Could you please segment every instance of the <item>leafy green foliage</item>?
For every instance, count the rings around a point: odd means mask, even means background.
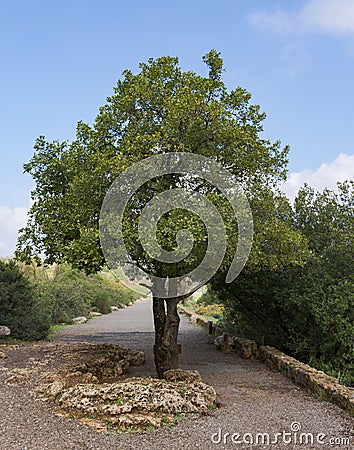
[[[308,240],[308,244],[311,251],[304,266],[292,266],[274,270],[266,264],[255,269],[248,267],[231,286],[218,285],[219,294],[226,306],[229,323],[233,325],[237,333],[256,339],[258,342],[274,346],[304,361],[337,377],[344,383],[354,386],[354,278],[352,261],[354,256],[353,182],[339,184],[339,193],[327,190],[319,194],[306,185],[298,194],[292,219],[294,226],[303,233]]]
[[[140,64],[140,71],[136,74],[126,70],[114,89],[114,93],[100,109],[93,126],[79,122],[75,139],[72,143],[47,142],[43,136],[36,140],[34,157],[23,168],[32,176],[37,186],[32,193],[33,201],[27,226],[22,230],[18,241],[17,256],[23,260],[44,255],[47,263],[66,262],[89,273],[98,271],[104,262],[99,244],[98,221],[103,198],[114,179],[131,165],[151,155],[172,152],[190,152],[203,155],[219,162],[230,171],[249,193],[254,186],[262,186],[257,195],[270,190],[276,181],[285,177],[288,147],[282,148],[279,141],[273,143],[261,137],[265,115],[258,105],[251,104],[251,94],[239,86],[229,92],[222,80],[223,62],[218,52],[212,50],[202,58],[209,70],[209,77],[203,77],[191,71],[182,71],[177,57],[162,57]],[[173,174],[146,183],[131,200],[129,211],[125,216],[123,233],[127,249],[137,263],[149,272],[162,277],[185,273],[198,264],[205,252],[207,235],[202,223],[193,214],[172,210],[158,222],[157,238],[167,250],[177,249],[176,230],[187,227],[194,236],[193,252],[181,262],[175,265],[153,261],[138,243],[138,220],[142,209],[155,193],[178,187],[188,188],[207,196],[221,210],[228,234],[229,244],[222,271],[229,265],[237,244],[237,227],[225,200],[213,187],[190,176]],[[285,224],[277,224],[276,240],[285,232],[290,240],[287,250],[291,247],[291,233]],[[264,259],[263,246],[258,245],[258,259]]]
[[[291,205],[285,195],[276,190],[266,189],[257,183],[252,188],[250,192],[249,199],[253,215],[254,231],[254,236],[251,253],[247,265],[248,270],[257,270],[262,268],[266,268],[272,270],[278,270],[293,265],[298,266],[302,266],[309,254],[306,236],[293,226],[293,215]]]
[[[71,323],[72,318],[79,316],[87,316],[90,310],[94,310],[103,314],[108,314],[111,310],[111,306],[123,306],[136,299],[137,295],[132,292],[115,281],[107,273],[106,277],[104,273],[89,276],[78,270],[72,270],[68,266],[62,265],[53,268],[51,274],[50,272],[39,280],[37,278],[37,289],[44,300],[51,314],[51,320],[53,324],[64,323]]]
[[[249,267],[256,267],[268,261],[275,269],[285,265],[301,263],[306,252],[305,244],[301,234],[292,229],[289,220],[280,219],[273,211],[275,206],[280,215],[288,208],[284,199],[272,191],[277,181],[285,179],[288,147],[282,148],[280,141],[272,142],[262,138],[264,115],[259,105],[251,104],[251,94],[239,86],[229,92],[222,80],[223,62],[218,52],[212,50],[202,58],[209,70],[208,78],[191,71],[182,71],[177,58],[166,56],[141,63],[137,75],[126,69],[105,105],[101,107],[93,125],[78,122],[75,141],[69,142],[47,142],[43,136],[36,139],[34,156],[23,168],[36,181],[27,226],[20,231],[16,254],[17,258],[27,262],[44,257],[45,263],[67,263],[89,274],[99,271],[105,263],[99,241],[99,220],[101,207],[106,193],[116,177],[134,164],[151,156],[176,152],[191,153],[204,156],[219,163],[226,168],[249,196],[256,211],[266,211],[267,221],[263,222],[263,216],[259,212],[253,251],[249,260]],[[195,214],[171,210],[158,221],[156,233],[158,242],[169,251],[179,250],[175,232],[186,228],[193,236],[193,251],[176,264],[168,264],[152,258],[139,243],[138,226],[142,211],[151,198],[157,194],[177,188],[193,191],[211,200],[222,216],[227,237],[227,249],[219,271],[226,272],[234,256],[238,238],[236,221],[231,207],[218,189],[192,174],[174,174],[156,177],[143,185],[130,200],[130,207],[126,208],[122,233],[127,251],[138,267],[149,273],[162,278],[185,274],[197,266],[203,257],[208,237],[207,230]],[[159,376],[177,364],[176,346],[178,329],[177,308],[163,308],[154,297],[155,341],[155,359]]]
[[[222,304],[222,302],[219,298],[217,292],[213,291],[209,287],[205,293],[204,293],[197,299],[196,304],[199,305],[213,305]]]
[[[343,183],[338,183],[338,193],[327,189],[320,193],[316,193],[310,186],[305,186],[299,193],[295,201],[295,208],[294,221],[296,228],[301,230],[308,239],[310,248],[315,256],[321,259],[321,265],[325,270],[326,274],[333,279],[341,278],[353,275],[354,245],[354,181],[348,181]]]
[[[48,310],[45,304],[39,298],[36,291],[29,281],[25,278],[13,261],[7,263],[0,261],[0,324],[10,327],[12,337],[19,339],[32,340],[38,340],[46,337],[50,326],[50,319]]]
[[[43,266],[37,266],[34,262],[30,265],[19,264],[12,261],[7,263],[0,261],[0,325],[6,325],[11,329],[13,337],[24,340],[38,340],[47,337],[50,326],[65,323],[71,323],[73,318],[77,316],[87,316],[89,312],[93,310],[105,314],[111,312],[111,306],[123,307],[137,299],[137,294],[119,284],[109,272],[88,276],[84,273],[64,265],[47,267]]]

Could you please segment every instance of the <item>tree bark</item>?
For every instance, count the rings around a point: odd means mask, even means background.
[[[155,337],[154,354],[156,370],[159,378],[162,378],[165,371],[178,368],[178,357],[177,342],[180,320],[177,309],[177,304],[182,299],[178,298],[160,299],[153,296],[153,310],[155,333]]]

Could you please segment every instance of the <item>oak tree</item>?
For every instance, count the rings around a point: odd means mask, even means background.
[[[227,169],[259,207],[261,218],[262,208],[274,208],[275,229],[269,222],[267,229],[255,234],[254,247],[248,263],[255,264],[267,258],[275,264],[279,257],[277,253],[269,254],[267,242],[274,240],[278,242],[294,242],[294,248],[302,249],[302,240],[276,218],[275,203],[271,201],[262,205],[260,198],[285,177],[288,147],[282,148],[280,141],[272,142],[262,137],[264,114],[258,105],[251,104],[251,94],[241,86],[229,91],[222,80],[223,62],[218,52],[212,50],[202,58],[209,72],[205,75],[181,69],[178,58],[166,56],[140,63],[137,74],[125,69],[114,90],[100,110],[92,126],[82,122],[77,123],[76,139],[71,142],[47,142],[43,136],[36,139],[34,156],[24,167],[36,183],[32,196],[33,201],[27,226],[22,230],[18,243],[17,256],[28,260],[32,258],[44,259],[45,263],[66,262],[88,273],[98,271],[105,263],[99,238],[99,218],[104,197],[115,178],[134,164],[153,155],[176,152],[197,154],[218,162]],[[159,277],[169,277],[187,272],[202,260],[208,236],[203,222],[194,212],[177,209],[164,214],[158,222],[157,239],[165,250],[171,252],[178,248],[177,231],[187,228],[194,237],[193,251],[184,260],[174,264],[163,263],[150,257],[139,243],[138,223],[143,207],[156,193],[177,188],[187,188],[208,198],[218,206],[224,219],[228,245],[220,271],[225,271],[237,246],[237,223],[226,199],[215,187],[193,175],[169,174],[145,183],[132,199],[124,217],[124,237],[127,248],[136,264]],[[178,366],[177,340],[179,323],[177,305],[182,296],[173,298],[153,298],[153,307],[155,330],[155,361],[158,375],[162,376],[164,371]],[[289,258],[298,258],[296,250]]]

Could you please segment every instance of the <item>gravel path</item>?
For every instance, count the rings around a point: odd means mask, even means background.
[[[204,416],[181,419],[177,425],[138,434],[127,434],[97,433],[88,427],[78,424],[76,420],[55,416],[51,405],[30,398],[27,386],[9,386],[4,383],[4,370],[0,372],[0,450],[42,450],[93,449],[98,450],[139,449],[143,450],[222,449],[286,449],[290,450],[336,448],[341,450],[354,448],[353,420],[349,415],[330,403],[319,401],[305,390],[295,385],[278,373],[274,373],[261,363],[242,359],[233,354],[224,354],[215,350],[209,341],[208,334],[182,316],[179,341],[182,345],[180,368],[198,370],[205,382],[213,386],[217,392],[220,407]],[[146,365],[131,368],[128,376],[155,375],[152,352],[153,332],[151,305],[150,300],[140,300],[132,307],[90,320],[87,324],[70,326],[60,331],[56,339],[70,341],[109,342],[144,350],[146,354]],[[301,443],[301,433],[307,433],[308,443]],[[261,437],[256,438],[256,433],[263,433],[264,444]],[[267,445],[267,435],[273,443]],[[301,427],[301,431],[296,432],[296,427]],[[313,436],[314,444],[309,443]],[[6,360],[1,364],[6,367]],[[349,440],[350,445],[343,440]]]

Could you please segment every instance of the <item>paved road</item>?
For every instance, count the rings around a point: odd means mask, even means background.
[[[152,351],[154,340],[154,331],[151,299],[143,299],[136,302],[134,306],[117,311],[90,320],[84,324],[68,326],[61,330],[57,335],[57,339],[69,341],[109,342],[145,351],[146,359],[146,364],[140,368],[132,368],[131,374],[136,375],[140,374],[156,376]],[[182,353],[180,357],[180,367],[184,369],[198,370],[204,376],[215,373],[215,364],[221,365],[223,369],[235,370],[235,355],[230,358],[214,350],[206,333],[199,327],[190,323],[186,317],[182,316],[178,341],[182,346]],[[231,365],[227,363],[228,359]]]
[[[348,438],[353,426],[353,420],[349,415],[328,402],[322,402],[278,373],[273,372],[257,361],[246,361],[233,354],[224,354],[215,350],[210,342],[207,334],[197,325],[190,324],[186,317],[181,317],[179,341],[182,345],[182,353],[180,357],[180,367],[186,369],[197,369],[205,381],[216,389],[221,406],[209,416],[184,420],[177,426],[168,430],[158,430],[138,436],[123,435],[116,438],[121,449],[169,449],[180,450],[185,448],[220,449],[297,449],[328,448],[330,438]],[[151,300],[144,299],[137,302],[131,307],[91,320],[86,324],[70,326],[60,331],[58,338],[64,340],[80,340],[116,343],[145,351],[147,363],[143,366],[131,369],[130,376],[155,375],[152,352],[153,338],[154,340]],[[294,433],[286,439],[292,439],[292,443],[285,444],[280,437],[277,444],[258,446],[243,445],[232,443],[226,433],[267,433],[272,437],[277,433],[290,432],[292,423],[300,423],[304,433],[313,433],[315,441],[318,433],[324,433],[326,445],[319,443],[303,445],[294,443]],[[218,433],[214,437],[214,441],[218,441],[221,434],[226,443],[212,443],[211,438],[212,433]],[[354,448],[350,445],[341,444],[333,447],[341,450]],[[350,443],[354,443],[352,434]]]

